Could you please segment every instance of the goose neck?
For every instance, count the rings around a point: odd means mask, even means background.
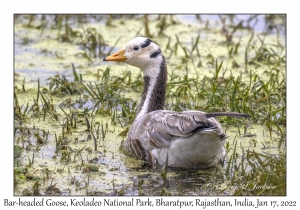
[[[157,110],[161,110],[164,108],[164,104],[166,95],[167,71],[165,60],[164,57],[163,59],[159,66],[153,66],[149,68],[145,69],[143,69],[144,75],[144,85],[141,102],[140,103],[137,112],[136,120],[137,119],[149,112]]]

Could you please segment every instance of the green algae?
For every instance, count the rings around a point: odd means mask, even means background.
[[[221,31],[219,24],[211,23],[208,28],[205,23],[187,23],[167,17],[158,20],[156,16],[149,16],[146,22],[139,16],[130,19],[126,17],[112,18],[109,25],[92,21],[82,24],[77,17],[58,17],[66,20],[64,30],[53,23],[40,29],[41,20],[37,17],[26,26],[27,17],[21,15],[15,22],[15,144],[22,148],[22,155],[18,157],[19,166],[23,173],[15,173],[15,195],[39,194],[78,195],[253,195],[259,194],[270,195],[285,195],[285,108],[285,63],[285,37],[278,34],[266,33],[243,29],[233,33],[229,41],[229,35]],[[148,33],[160,45],[168,62],[169,76],[167,108],[178,111],[189,109],[196,109],[206,111],[251,111],[252,119],[246,120],[219,118],[228,136],[226,147],[228,152],[224,161],[216,168],[205,170],[185,170],[169,168],[165,180],[161,175],[161,167],[149,168],[140,161],[124,155],[118,149],[125,136],[120,134],[126,132],[134,117],[134,108],[139,100],[142,86],[140,69],[124,64],[108,64],[101,61],[106,54],[123,48],[128,41],[137,34],[144,35]],[[251,190],[258,181],[279,187],[274,190]],[[273,175],[272,179],[267,177],[269,170],[281,170],[281,174]],[[70,25],[70,19],[78,20],[76,24]],[[249,183],[249,187],[244,189],[243,183]],[[38,185],[35,179],[33,175],[39,178]],[[38,77],[41,85],[38,89]],[[225,30],[233,32],[231,28]]]

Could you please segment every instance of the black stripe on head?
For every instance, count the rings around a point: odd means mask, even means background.
[[[147,39],[142,45],[141,43],[141,47],[144,48],[148,46],[149,46],[152,41],[149,39]]]
[[[155,51],[156,52],[151,53],[150,58],[155,58],[159,55],[161,54],[161,50],[159,49]]]

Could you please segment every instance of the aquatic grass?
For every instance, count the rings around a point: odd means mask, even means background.
[[[255,189],[252,193],[254,194],[269,195],[273,194],[274,195],[286,195],[286,169],[285,167],[286,163],[285,154],[281,154],[277,157],[272,156],[274,155],[258,153],[254,151],[248,151],[246,156],[249,163],[256,167],[248,173],[249,178],[260,177],[260,179],[254,179],[257,181],[252,184]],[[266,183],[272,186],[276,186],[270,190],[255,188],[256,185],[260,185],[262,186]]]
[[[180,46],[183,51],[185,55],[185,58],[190,58],[190,56],[187,52],[187,51],[186,47],[182,44],[177,34],[175,34],[176,40],[177,41],[175,47],[176,45],[176,50],[178,45],[179,46]],[[177,49],[175,52],[177,53]]]
[[[76,82],[82,82],[82,77],[80,77],[80,80],[78,75],[78,73],[77,75],[76,69],[73,63],[72,64],[72,69],[75,83]]]
[[[211,174],[209,180],[215,180],[216,184],[221,178],[223,184],[223,188],[218,189],[220,194],[229,193],[235,195],[286,195],[286,170],[285,166],[286,162],[286,158],[285,154],[280,153],[279,155],[265,154],[259,153],[252,150],[247,149],[246,153],[244,148],[240,151],[242,152],[241,157],[238,161],[236,152],[237,139],[234,140],[234,147],[233,151],[229,157],[226,158],[229,159],[226,168],[216,168],[215,173]]]
[[[138,102],[133,102],[132,99],[126,98],[120,94],[123,85],[120,85],[120,80],[128,84],[128,85],[132,84],[131,79],[131,74],[127,73],[122,77],[110,76],[110,68],[107,68],[102,72],[101,83],[96,83],[92,84],[91,82],[83,84],[82,85],[89,95],[95,100],[96,100],[96,104],[93,109],[93,114],[100,114],[107,115],[111,116],[111,122],[114,124],[119,123],[122,127],[129,123],[133,121],[135,114],[135,110]],[[121,113],[117,112],[121,110]],[[135,85],[132,86],[135,87]]]
[[[93,131],[92,134],[94,142],[94,150],[96,153],[97,149],[97,138],[96,140],[95,136]]]
[[[234,34],[238,29],[242,28],[243,21],[241,20],[239,23],[232,27],[232,29],[230,33],[229,30],[226,24],[226,18],[221,16],[220,14],[219,17],[219,18],[222,25],[222,29],[221,29],[223,34],[224,34],[226,39],[226,43],[227,45],[231,45],[232,43],[232,39],[234,35]]]
[[[81,41],[81,44],[85,50],[85,51],[89,57],[90,56],[94,58],[99,57],[103,57],[107,54],[104,53],[106,47],[105,40],[102,34],[98,32],[97,31],[95,28],[89,28],[91,27],[84,29],[83,38]]]
[[[33,186],[32,189],[33,193],[31,193],[35,196],[40,196],[41,195],[40,190],[41,183],[40,185],[39,181],[36,181]]]
[[[168,187],[168,183],[169,184],[167,179],[168,169],[168,154],[167,152],[165,164],[162,166],[161,171],[161,177],[163,178],[165,187]]]
[[[107,54],[107,55],[111,55],[117,45],[121,38],[122,37],[119,37],[114,44],[110,49]]]
[[[47,79],[49,82],[49,90],[52,96],[53,95],[76,95],[81,93],[82,91],[82,76],[77,74],[75,68],[73,64],[72,63],[73,74],[76,81],[68,81],[68,79],[63,75],[56,75]]]
[[[216,111],[240,111],[251,115],[251,119],[235,119],[223,117],[218,118],[224,129],[230,134],[230,128],[236,126],[233,139],[228,139],[226,146],[227,154],[221,165],[209,170],[186,170],[182,171],[168,168],[168,178],[169,185],[166,189],[163,181],[157,182],[151,179],[152,174],[156,174],[161,178],[160,170],[130,168],[130,164],[126,165],[130,179],[123,185],[114,184],[114,195],[128,195],[135,192],[141,195],[192,195],[204,195],[280,195],[286,195],[286,156],[285,152],[286,134],[286,82],[284,69],[286,60],[285,51],[285,46],[279,42],[277,47],[268,44],[263,37],[258,38],[254,35],[249,40],[245,55],[245,63],[235,58],[241,53],[242,41],[243,37],[227,46],[229,62],[223,57],[218,57],[208,48],[207,55],[200,50],[200,34],[195,34],[191,41],[185,40],[178,35],[179,40],[182,46],[177,41],[175,35],[169,38],[165,51],[170,52],[171,64],[167,94],[168,102],[165,108],[180,111],[191,109],[209,112]],[[20,165],[25,164],[30,172],[34,168],[38,171],[38,160],[42,159],[36,155],[32,167],[28,166],[27,155],[32,162],[32,154],[49,146],[53,135],[55,154],[48,163],[57,160],[68,166],[66,171],[71,177],[75,177],[74,173],[82,172],[85,166],[90,163],[95,155],[99,158],[117,157],[117,152],[111,153],[109,142],[115,137],[114,132],[119,133],[124,138],[135,115],[135,108],[139,102],[127,97],[128,90],[138,94],[141,93],[143,82],[141,74],[133,77],[130,70],[118,76],[112,76],[113,66],[98,70],[97,82],[86,82],[72,63],[70,70],[73,74],[73,79],[68,79],[62,75],[56,75],[48,80],[49,88],[42,87],[34,88],[34,97],[26,101],[23,97],[31,91],[24,78],[21,90],[14,88],[14,114],[15,126],[14,133],[15,143],[28,151],[20,157]],[[85,30],[77,34],[73,26],[84,22],[89,18],[83,15],[63,17],[63,15],[53,15],[54,23],[50,17],[46,27],[39,24],[39,16],[34,16],[31,26],[39,25],[45,30],[60,30],[57,37],[60,42],[67,42],[71,44],[78,44],[84,51],[86,59],[94,60],[94,53],[98,53],[99,48],[98,29],[88,29],[90,34]],[[90,172],[81,183],[80,179],[73,180],[76,190],[84,189],[85,193],[91,195],[106,195],[111,193],[104,190],[97,190],[91,191],[92,181],[97,181]],[[190,61],[194,70],[198,72],[207,66],[214,72],[212,76],[197,76],[186,66]],[[257,124],[262,125],[264,138],[262,143],[252,128]],[[237,65],[245,65],[245,70],[235,75],[235,67],[228,64],[236,59]],[[61,167],[55,170],[49,166],[48,172],[43,180],[51,178],[52,171],[63,177]],[[134,184],[134,180],[131,176],[134,171],[135,174],[144,173],[139,180],[146,180],[139,186]],[[276,189],[266,190],[255,188],[255,183],[262,186],[265,182],[270,185],[276,185]],[[221,189],[217,187],[209,187],[208,182],[221,182],[228,186]],[[232,30],[236,27],[233,37],[242,29],[236,26],[226,25],[229,37]],[[21,189],[30,180],[24,172],[25,181],[14,187]],[[183,56],[175,66],[171,59],[177,59],[179,54],[177,50],[182,50]],[[35,130],[48,123],[52,131],[42,130]],[[109,115],[110,120],[96,122],[96,118]],[[123,127],[120,132],[115,126],[108,130],[109,125],[119,124]],[[38,144],[34,132],[38,133],[44,144]],[[274,155],[267,152],[272,146],[278,147]],[[33,195],[32,189],[22,191],[24,195]],[[153,30],[150,26],[151,33],[155,38],[160,29]],[[86,102],[92,102],[91,106],[87,108],[80,108]],[[211,30],[212,24],[207,20],[207,30]],[[86,132],[87,126],[85,116],[90,124],[89,132]],[[231,186],[241,186],[237,191],[231,190]],[[248,188],[242,188],[242,182],[250,184]],[[244,147],[243,142],[249,142],[250,147]],[[35,194],[46,194],[40,189]],[[60,108],[56,110],[57,105],[53,102],[57,100]],[[185,48],[189,58],[186,58],[183,48]],[[153,26],[155,21],[150,20],[149,25]],[[103,54],[109,49],[106,44]],[[71,195],[71,190],[63,193]],[[101,169],[106,170],[104,163]],[[112,16],[112,20],[120,18]],[[138,188],[142,188],[142,192],[138,192]],[[198,66],[201,60],[203,66]],[[105,34],[101,32],[106,41]],[[23,157],[27,160],[22,162]],[[172,21],[167,20],[167,24]]]
[[[244,56],[245,60],[244,64],[245,62],[245,72],[249,71],[248,70],[248,66],[249,62],[248,60],[248,56],[250,49],[250,45],[252,42],[254,35],[254,30],[253,32],[252,30],[251,35],[248,41],[245,51],[245,55]]]
[[[34,163],[34,153],[32,153],[32,158],[31,160],[29,156],[28,155],[29,166],[32,166]]]
[[[169,27],[178,23],[173,19],[173,15],[159,15],[157,25],[156,23],[156,28],[158,31],[157,36],[165,36],[165,35],[164,31]]]
[[[32,42],[34,41],[28,37],[28,34],[25,34],[22,39],[21,45],[22,44],[23,45],[27,45],[31,43]]]
[[[143,17],[143,21],[144,33],[146,37],[153,38],[153,36],[151,32],[150,31],[149,24],[148,15],[144,15]]]
[[[84,116],[86,121],[86,125],[87,127],[86,131],[91,131],[91,128],[90,123],[87,117],[85,116]]]
[[[25,92],[26,92],[25,87],[25,78],[24,76],[22,87],[22,91]]]
[[[228,163],[227,166],[225,174],[230,177],[232,178],[232,174],[233,175],[236,168],[235,169],[236,163],[236,150],[237,140],[235,135],[235,138],[233,142],[234,143],[234,147],[232,155],[231,155]]]
[[[199,56],[200,58],[200,55],[198,47],[199,42],[200,38],[200,33],[199,33],[195,40],[195,42],[193,42],[193,36],[192,39],[192,43],[191,56],[195,50],[196,50],[198,58]]]
[[[45,193],[47,195],[54,196],[61,195],[61,191],[56,186],[57,183],[53,184],[52,185],[53,180],[51,180],[50,186],[47,187]]]

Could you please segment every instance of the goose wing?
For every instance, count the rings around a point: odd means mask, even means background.
[[[245,117],[249,117],[248,115],[239,113],[228,112],[206,113],[199,111],[186,111],[181,113],[165,110],[158,110],[145,114],[134,122],[128,134],[128,138],[122,143],[124,151],[127,155],[132,155],[152,163],[155,161],[151,154],[150,150],[157,148],[165,148],[169,147],[172,141],[181,138],[186,138],[199,132],[206,133],[211,133],[219,136],[221,141],[227,137],[218,121],[213,117],[218,116]]]
[[[172,140],[179,138],[186,138],[199,132],[209,132],[218,135],[221,139],[225,139],[226,135],[218,121],[213,116],[217,116],[248,117],[248,115],[239,113],[228,112],[206,113],[198,111],[194,111],[176,112],[164,110],[159,110],[148,113],[135,122],[134,125],[129,134],[129,138],[133,139],[139,136],[141,141],[143,145],[147,149],[152,149],[148,147],[169,147]]]
[[[151,114],[148,125],[148,129],[144,131],[147,133],[148,141],[151,146],[158,147],[166,147],[170,146],[171,141],[180,138],[186,138],[198,132],[214,132],[222,138],[226,136],[220,124],[212,117],[206,117],[206,113],[193,111],[181,112],[181,113],[166,111],[158,112]]]

